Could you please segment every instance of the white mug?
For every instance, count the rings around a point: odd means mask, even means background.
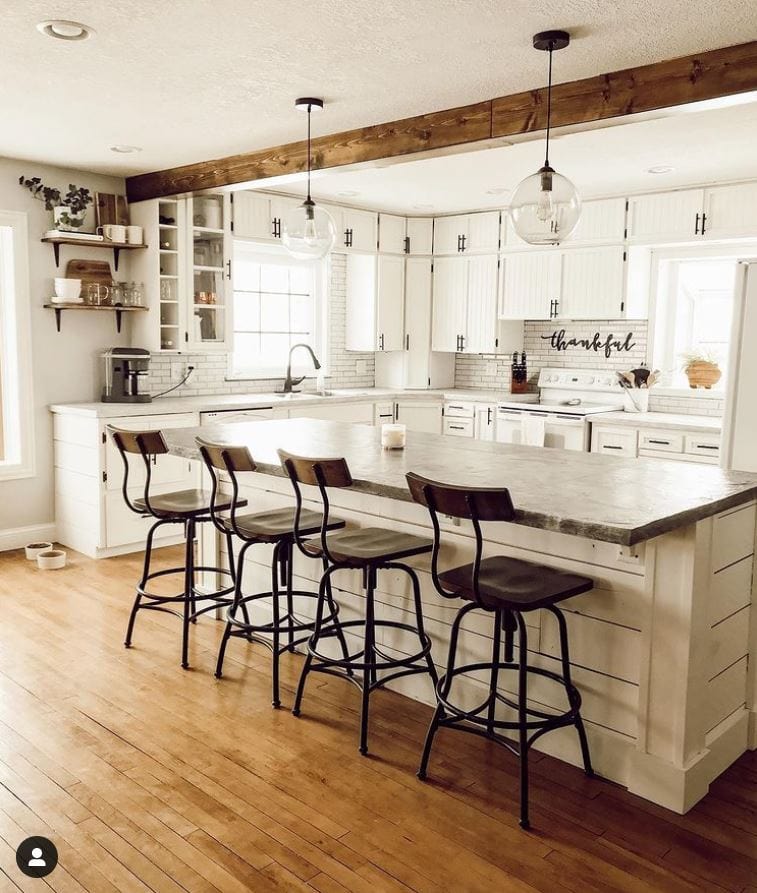
[[[141,226],[133,225],[125,226],[126,232],[126,243],[134,245],[141,245],[143,242],[143,229]]]
[[[127,228],[122,225],[108,224],[98,228],[98,234],[102,234],[107,241],[125,243],[126,239],[126,232]]]

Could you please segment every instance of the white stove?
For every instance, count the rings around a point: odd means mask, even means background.
[[[590,442],[589,415],[618,410],[623,408],[622,392],[615,373],[604,370],[574,370],[545,368],[541,371],[538,382],[540,393],[539,401],[535,405],[504,401],[497,404],[496,439],[500,442],[588,451]]]

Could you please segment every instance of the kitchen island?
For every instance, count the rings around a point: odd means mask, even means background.
[[[595,580],[594,589],[565,603],[574,680],[580,691],[596,771],[651,801],[684,813],[706,793],[711,781],[749,747],[755,748],[755,660],[755,623],[750,618],[755,532],[757,476],[727,473],[716,467],[469,441],[410,431],[405,451],[382,451],[378,428],[326,421],[293,419],[164,431],[171,452],[186,459],[198,458],[194,437],[249,446],[259,468],[243,482],[251,511],[292,505],[291,486],[279,465],[276,449],[320,457],[345,456],[356,480],[353,489],[333,492],[333,509],[351,524],[383,526],[429,535],[430,523],[425,509],[411,502],[403,479],[407,470],[466,486],[509,486],[517,513],[514,523],[484,524],[485,554],[506,554],[583,574]],[[427,557],[413,562],[420,573],[426,622],[437,664],[445,662],[451,622],[459,605],[440,598],[431,584]],[[528,614],[530,664],[554,670],[559,646],[556,624],[547,612]],[[386,572],[379,577],[377,598],[384,617],[404,621],[411,608],[405,575]],[[491,649],[491,617],[476,611],[465,624],[460,661],[487,660]],[[444,562],[458,564],[469,560],[473,550],[472,530],[451,520],[444,523]],[[343,571],[335,579],[345,619],[360,617],[360,581],[355,572]],[[537,747],[579,766],[578,744],[569,728],[540,738]],[[258,545],[249,554],[245,588],[264,588],[269,575],[269,549]],[[562,710],[564,694],[546,679],[533,682],[528,694],[535,703]],[[434,698],[426,678],[398,679],[395,689],[430,704]],[[300,556],[295,568],[298,588],[312,588],[320,565]],[[410,646],[388,631],[381,647],[401,654]],[[462,696],[481,701],[480,679],[468,679]],[[204,549],[215,549],[223,560],[222,543],[205,541]]]

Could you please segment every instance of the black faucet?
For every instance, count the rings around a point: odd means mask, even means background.
[[[311,347],[305,343],[297,343],[290,348],[286,376],[283,388],[283,394],[293,393],[294,387],[302,383],[306,376],[303,376],[293,379],[291,374],[292,356],[293,352],[298,348],[304,348],[309,352],[316,370],[320,369],[321,365]]]

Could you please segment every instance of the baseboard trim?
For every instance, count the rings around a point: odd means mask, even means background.
[[[56,539],[56,526],[53,522],[41,525],[34,525],[12,529],[0,530],[0,552],[22,548],[32,542],[46,541],[55,543]]]

